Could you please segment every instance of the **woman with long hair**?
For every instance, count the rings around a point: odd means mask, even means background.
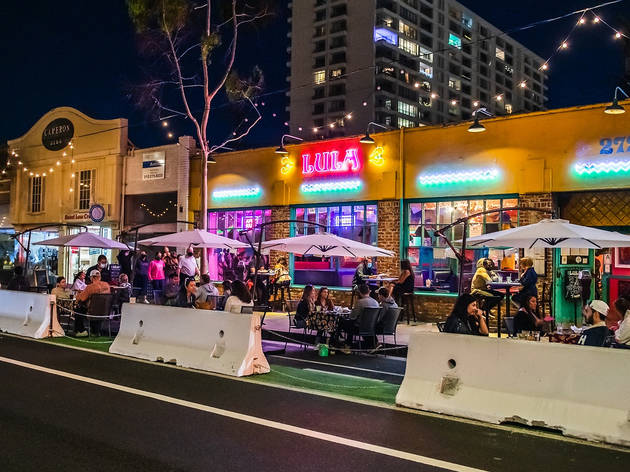
[[[243,281],[237,280],[232,282],[231,294],[226,301],[224,311],[231,313],[241,313],[241,306],[253,306],[252,296]]]
[[[332,301],[329,296],[329,289],[323,286],[319,289],[315,303],[316,311],[319,306],[321,311],[331,311],[334,309],[334,305]]]
[[[301,299],[297,306],[294,321],[296,327],[301,328],[307,327],[310,317],[315,311],[315,306],[316,294],[313,285],[306,285],[303,290]]]
[[[544,321],[536,315],[537,303],[537,297],[534,295],[528,295],[523,298],[523,303],[515,316],[515,331],[518,333],[524,331],[540,331],[544,325]]]
[[[415,285],[415,276],[409,260],[400,260],[400,275],[398,280],[392,287],[391,291],[392,297],[400,302],[401,296],[406,293],[413,293]]]
[[[489,331],[481,312],[478,308],[476,298],[467,292],[459,296],[451,313],[447,319],[444,330],[445,332],[457,334],[478,335],[488,336]]]

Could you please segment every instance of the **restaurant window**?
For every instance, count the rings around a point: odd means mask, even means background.
[[[377,246],[377,204],[340,204],[338,205],[293,208],[293,219],[300,222],[291,224],[291,236],[302,236],[326,231],[339,236],[371,245]],[[361,260],[351,257],[322,257],[295,255],[293,259],[294,282],[298,284],[309,284],[350,287],[355,269]],[[319,223],[323,227],[307,223]]]
[[[518,206],[518,198],[454,198],[453,200],[416,202],[407,204],[407,257],[410,261],[416,275],[416,286],[426,285],[426,280],[431,279],[433,284],[445,289],[456,290],[455,276],[458,272],[458,262],[444,239],[437,236],[436,231],[461,218],[488,210],[507,208]],[[507,210],[475,217],[468,222],[467,233],[469,237],[512,228],[518,226],[518,210]],[[473,261],[472,268],[480,257],[490,257],[507,269],[514,268],[514,258],[501,251],[489,250],[485,248],[466,251],[467,257]],[[444,235],[452,242],[463,238],[464,225],[460,224],[449,229]]]
[[[271,209],[252,209],[221,211],[209,211],[208,216],[208,223],[207,227],[209,232],[247,243],[249,238],[252,242],[258,242],[261,237],[261,231],[258,227],[259,224],[271,221]],[[233,266],[234,258],[224,250],[209,250],[208,256],[209,266],[209,274],[212,280],[235,280],[236,272]],[[262,240],[272,239],[268,237],[272,226],[266,228]],[[246,259],[251,258],[253,254],[250,248],[240,251],[246,253]]]
[[[38,213],[44,211],[43,201],[44,195],[44,191],[45,177],[40,176],[36,176],[29,179],[29,208],[30,212],[34,213]]]
[[[75,196],[75,207],[79,210],[88,210],[93,200],[94,186],[95,174],[95,170],[82,170],[74,174],[75,186],[74,190]]]

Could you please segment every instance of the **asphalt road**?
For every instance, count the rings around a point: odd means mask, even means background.
[[[474,470],[511,471],[549,470],[560,471],[626,470],[630,460],[630,452],[512,430],[299,392],[227,378],[66,348],[45,343],[4,336],[0,340],[0,471],[6,471],[172,471],[272,471],[390,470],[403,471]]]

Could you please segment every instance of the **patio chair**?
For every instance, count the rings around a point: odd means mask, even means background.
[[[377,334],[382,334],[383,344],[385,343],[385,336],[393,336],[394,340],[394,344],[397,344],[396,335],[396,330],[398,321],[402,308],[398,307],[394,308],[390,307],[383,310],[384,312],[381,319],[379,321],[376,331]]]
[[[359,343],[359,350],[362,346],[362,338],[365,337],[376,338],[376,324],[381,311],[381,307],[377,307],[373,308],[363,308],[363,309],[359,316],[359,325],[358,329]]]
[[[306,324],[302,327],[296,325],[295,315],[299,301],[297,300],[289,300],[286,304],[288,320],[288,333],[290,338],[291,330],[297,331],[302,330],[303,337],[306,338],[308,328],[307,328]],[[285,351],[289,341],[287,339],[285,342]],[[303,349],[306,350],[306,346],[307,345],[303,344]]]
[[[240,313],[243,314],[253,314],[254,310],[254,306],[250,305],[243,305],[242,307],[241,305],[241,309]]]
[[[88,321],[88,335],[91,335],[92,331],[96,331],[99,335],[100,333],[103,319],[106,317],[108,322],[108,333],[111,338],[111,321],[113,316],[120,316],[118,315],[112,315],[113,294],[93,294],[90,298],[87,315],[85,315]]]
[[[444,332],[445,327],[446,323],[447,322],[437,322],[437,327],[439,332]]]

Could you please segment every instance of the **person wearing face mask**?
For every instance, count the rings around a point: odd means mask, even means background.
[[[139,290],[138,297],[143,298],[146,303],[149,303],[146,299],[148,280],[148,275],[149,267],[150,263],[148,259],[145,251],[142,251],[136,261],[135,266],[135,273],[133,282],[133,286]]]
[[[188,246],[185,256],[181,258],[178,265],[180,272],[180,282],[182,289],[185,285],[185,283],[189,278],[193,278],[200,273],[194,254],[192,246]]]
[[[357,267],[353,279],[353,286],[357,287],[364,283],[366,283],[365,279],[369,276],[374,274],[373,263],[372,259],[369,257],[365,257],[360,263]]]
[[[608,315],[609,307],[604,301],[598,300],[594,300],[584,307],[583,311],[584,319],[589,326],[584,328],[577,344],[588,346],[604,347],[610,332],[606,324],[606,318]]]
[[[87,269],[87,274],[91,274],[93,270],[98,270],[101,275],[101,282],[111,283],[111,277],[108,265],[107,257],[104,255],[99,255],[97,260],[97,264],[92,266]],[[89,282],[87,283],[91,283],[91,276]]]

